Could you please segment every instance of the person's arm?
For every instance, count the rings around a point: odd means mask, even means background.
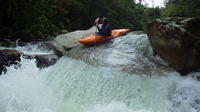
[[[101,30],[97,24],[96,25],[96,26],[99,32],[101,32]]]
[[[99,23],[99,17],[95,19],[94,24],[94,25],[98,25]]]
[[[99,25],[99,17],[95,19],[94,24],[97,28],[99,32],[101,32],[101,28],[97,25]]]

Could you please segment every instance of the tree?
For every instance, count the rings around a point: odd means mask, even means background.
[[[147,19],[156,19],[160,18],[161,13],[161,9],[158,7],[154,8],[147,8],[145,11]]]
[[[145,17],[144,6],[141,4],[137,4],[132,0],[9,0],[5,1],[1,0],[0,3],[0,36],[3,37],[8,38],[12,40],[16,40],[20,38],[25,41],[30,41],[40,39],[46,39],[48,37],[56,35],[59,30],[66,29],[70,31],[82,29],[86,29],[90,28],[93,24],[93,20],[97,17],[108,17],[114,29],[115,28],[128,28],[136,30],[141,30],[145,28],[145,21],[146,21]]]
[[[186,17],[186,16],[191,17],[195,17],[200,16],[200,0],[168,0],[170,1],[166,2],[166,8],[163,10],[162,15],[164,17],[172,16],[173,18],[173,16]]]

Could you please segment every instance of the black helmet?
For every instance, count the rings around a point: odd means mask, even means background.
[[[108,22],[108,18],[104,17],[102,20],[102,22]]]

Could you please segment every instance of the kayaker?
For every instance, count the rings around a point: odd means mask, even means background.
[[[95,24],[99,32],[96,32],[96,35],[103,36],[111,36],[112,35],[111,32],[111,28],[108,22],[108,19],[105,17],[104,17],[101,22],[102,24],[101,28],[97,25],[99,25],[99,19],[98,17],[95,21]]]

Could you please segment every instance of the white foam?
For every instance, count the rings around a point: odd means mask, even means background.
[[[22,59],[19,65],[15,66],[15,65],[8,67],[8,70],[6,74],[0,76],[0,112],[200,112],[200,92],[199,81],[191,77],[182,77],[176,72],[164,70],[155,70],[147,74],[131,74],[117,70],[119,69],[105,67],[86,64],[82,61],[64,57],[62,57],[55,65],[45,69],[38,69],[36,66],[35,60]],[[149,52],[149,46],[145,38],[140,39],[129,37],[133,39],[137,47],[135,51],[135,55],[144,55],[145,53],[151,57],[151,52]],[[200,73],[193,73],[192,75],[196,77]],[[126,41],[128,45],[133,43],[130,43]]]
[[[7,73],[1,76],[0,77],[0,98],[1,96],[0,103],[0,112],[42,112],[47,109],[46,104],[48,104],[48,102],[46,96],[44,85],[43,83],[46,70],[40,70],[36,67],[35,60],[31,60],[23,59],[23,57],[21,62],[20,67],[16,66],[12,66],[8,67]]]

